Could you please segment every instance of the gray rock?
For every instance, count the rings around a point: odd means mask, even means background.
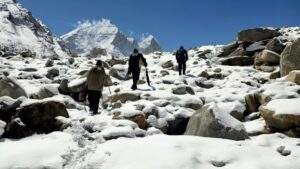
[[[55,119],[60,116],[68,118],[69,116],[66,108],[64,104],[54,101],[46,101],[42,102],[38,102],[34,103],[21,107],[13,118],[12,121],[7,124],[6,133],[7,138],[21,138],[29,136],[35,133],[41,134],[42,133],[48,133],[59,130],[63,124],[59,120]]]
[[[219,112],[215,112],[212,107],[218,106],[216,105],[208,105],[203,107],[198,111],[192,115],[189,121],[187,128],[185,132],[186,135],[193,135],[197,136],[210,137],[223,138],[235,140],[244,140],[249,138],[247,133],[242,123],[238,121],[229,115],[230,114]]]
[[[260,56],[260,58],[262,61],[263,62],[269,65],[279,65],[280,61],[280,55],[278,53],[268,50],[264,50]]]
[[[169,68],[174,66],[173,62],[170,60],[165,62],[161,65],[162,67],[163,68]]]
[[[54,61],[52,59],[48,59],[45,64],[45,67],[52,67],[54,65]]]
[[[16,99],[22,96],[28,97],[24,89],[18,84],[17,80],[11,77],[4,77],[4,78],[0,80],[0,97],[3,96],[8,96],[12,98]]]
[[[260,28],[256,28],[252,29],[249,29],[241,31],[238,34],[238,41],[253,42],[261,41],[262,40],[269,39],[273,38],[278,35],[278,31],[274,29]]]
[[[188,94],[195,95],[195,92],[194,91],[191,87],[187,86],[178,86],[180,87],[176,87],[172,89],[172,93],[178,95],[184,95],[188,93]]]
[[[244,56],[236,56],[238,57],[233,57],[227,58],[223,60],[222,59],[222,63],[223,65],[236,66],[246,66],[253,65],[254,63],[254,57]]]
[[[281,54],[284,49],[285,46],[283,45],[281,41],[276,38],[273,38],[271,41],[270,40],[266,46],[266,49],[277,53],[280,54]]]
[[[218,56],[221,57],[229,56],[229,54],[233,53],[239,46],[238,41],[237,43],[236,41],[232,43],[224,46],[223,48],[223,52]]]
[[[38,93],[32,95],[31,98],[35,99],[39,99],[41,100],[47,98],[52,97],[56,95],[58,95],[59,91],[58,93],[58,89],[52,86],[43,86],[39,91]]]
[[[58,74],[60,74],[58,69],[56,68],[51,68],[53,69],[49,69],[47,72],[46,77],[52,80],[56,77],[60,75]]]
[[[300,38],[293,43],[288,45],[287,46],[284,50],[281,55],[280,66],[280,70],[281,76],[285,76],[289,74],[290,71],[296,70],[300,70]]]
[[[296,83],[298,85],[300,85],[300,70],[298,71],[291,71],[288,75],[286,79],[291,82]]]

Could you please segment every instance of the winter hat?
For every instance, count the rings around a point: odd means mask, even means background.
[[[102,61],[101,60],[97,60],[96,65],[101,67],[102,65]]]
[[[134,48],[133,53],[138,53],[138,51],[139,50],[135,49]]]

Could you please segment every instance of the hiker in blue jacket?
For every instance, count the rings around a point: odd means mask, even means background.
[[[186,68],[186,63],[188,59],[188,54],[186,50],[185,50],[183,46],[182,45],[178,51],[177,49],[176,55],[176,59],[179,66],[179,75],[183,75],[181,74],[185,75],[186,73],[185,74]]]

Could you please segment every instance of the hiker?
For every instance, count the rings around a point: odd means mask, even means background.
[[[102,65],[102,61],[97,59],[96,66],[92,68],[91,69],[88,73],[87,78],[87,89],[88,99],[90,110],[90,112],[94,115],[98,114],[98,111],[100,99],[102,96],[102,91],[104,86],[107,82],[107,76],[105,72],[104,68]]]
[[[137,89],[137,85],[139,78],[140,74],[141,66],[143,66],[147,67],[147,63],[146,60],[142,54],[136,49],[135,48],[129,59],[129,64],[128,71],[127,75],[130,76],[128,75],[132,74],[133,82],[133,84],[131,88],[132,90],[136,90]]]
[[[186,50],[185,50],[183,46],[182,45],[178,51],[177,49],[176,55],[176,59],[179,66],[179,74],[180,76],[183,72],[183,75],[185,75],[186,67],[186,63],[188,59],[188,54]]]

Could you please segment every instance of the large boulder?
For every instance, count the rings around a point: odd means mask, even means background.
[[[12,98],[16,99],[22,96],[28,97],[27,96],[27,94],[23,88],[18,84],[17,80],[11,77],[4,77],[4,78],[0,80],[0,97],[3,96],[8,96]]]
[[[255,42],[267,39],[271,39],[278,35],[278,31],[274,29],[260,28],[255,28],[253,29],[249,29],[241,31],[238,34],[238,41],[251,42]]]
[[[248,138],[249,138],[247,133],[243,124],[231,116],[227,113],[222,112],[222,111],[218,106],[217,104],[213,103],[214,104],[207,105],[203,107],[198,111],[192,115],[189,121],[187,128],[185,132],[186,135],[193,135],[197,136],[210,137],[223,138],[235,140],[244,140]]]
[[[119,65],[115,65],[110,69],[109,74],[111,76],[119,80],[129,80],[129,77],[126,76],[127,72],[127,68],[123,65],[117,64]]]
[[[275,52],[279,54],[281,54],[284,49],[285,46],[283,45],[281,41],[277,38],[273,38],[272,40],[267,43],[266,48],[268,50]]]
[[[300,70],[296,71],[291,71],[288,75],[286,79],[289,81],[290,81],[297,84],[298,85],[300,85]]]
[[[59,92],[57,88],[53,86],[47,85],[49,86],[44,86],[40,88],[40,90],[36,93],[31,95],[31,98],[35,99],[39,99],[41,100],[47,98],[52,97],[56,95],[58,95]]]
[[[300,39],[299,39],[295,41],[295,42],[288,45],[286,47],[282,53],[281,56],[280,64],[280,68],[281,76],[285,76],[289,74],[290,71],[296,70],[300,70]]]
[[[259,58],[260,58],[261,61],[268,65],[279,65],[280,61],[280,55],[277,53],[269,50],[266,50],[262,51],[262,52]]]
[[[239,46],[238,42],[236,41],[232,43],[224,46],[223,45],[222,52],[219,56],[220,57],[224,57],[228,56],[236,50]]]
[[[162,65],[162,68],[169,68],[174,66],[173,62],[170,60],[168,61],[167,61],[163,63],[162,63],[161,67]]]
[[[56,118],[59,117],[64,117],[68,118],[69,116],[65,104],[55,101],[41,101],[39,102],[35,102],[22,105],[18,110],[16,114],[11,121],[7,124],[5,136],[9,138],[22,138],[30,135],[36,133],[40,134],[41,133],[49,133],[54,131],[58,131],[62,127],[63,123]]]
[[[246,66],[253,65],[254,63],[254,57],[244,56],[238,56],[234,57],[230,57],[223,60],[222,59],[222,63],[223,65],[234,66]]]
[[[297,98],[293,99],[280,99],[271,101],[263,106],[261,106],[259,110],[261,114],[261,115],[265,120],[268,127],[276,131],[284,132],[289,131],[294,131],[292,136],[296,136],[299,137],[300,135],[300,111],[299,106],[300,102],[300,98]],[[294,132],[297,131],[299,132]]]

